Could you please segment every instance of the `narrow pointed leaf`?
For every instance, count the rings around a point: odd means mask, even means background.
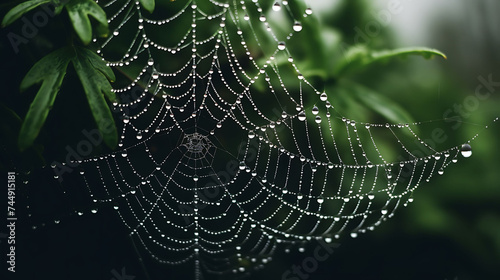
[[[112,148],[116,147],[118,140],[118,135],[115,123],[110,109],[103,95],[110,96],[111,94],[111,86],[105,74],[92,64],[93,57],[89,57],[88,52],[82,48],[76,48],[77,54],[72,61],[75,69],[83,86],[91,111],[96,122],[97,126],[101,133],[104,141],[108,147]]]
[[[105,76],[110,82],[115,82],[116,78],[113,71],[112,70],[100,56],[93,52],[87,49],[83,48],[79,48],[79,51],[89,60],[93,67]],[[110,90],[106,90],[108,91],[104,91],[104,93],[108,99],[112,102],[116,101],[118,99],[117,98],[114,92]],[[111,89],[111,86],[109,86],[109,89]]]
[[[8,26],[9,25],[22,16],[26,13],[43,4],[49,3],[52,1],[50,0],[30,0],[32,1],[27,1],[20,4],[11,9],[5,16],[1,23],[2,27]]]
[[[52,107],[65,75],[67,66],[73,54],[72,50],[67,48],[63,48],[52,53],[44,57],[33,66],[22,81],[20,86],[21,92],[36,84],[42,83],[38,92],[29,109],[21,128],[18,141],[19,149],[24,150],[33,144],[33,142],[38,135]]]
[[[139,0],[144,9],[145,9],[151,13],[153,13],[153,12],[155,8],[155,0]]]
[[[100,33],[102,33],[102,27],[108,27],[106,15],[103,9],[97,4],[91,0],[73,0],[66,4],[67,10],[75,31],[81,40],[85,44],[90,44],[92,37],[92,27],[89,16],[91,16],[99,22],[101,26]]]
[[[357,45],[346,51],[343,58],[337,63],[337,66],[334,71],[334,75],[337,77],[359,71],[374,63],[381,62],[386,62],[394,58],[403,58],[412,55],[417,55],[429,59],[437,56],[446,59],[446,55],[439,51],[434,49],[420,47],[414,48],[404,48],[392,50],[377,51],[373,51],[364,46]]]
[[[413,119],[409,113],[403,108],[398,104],[392,100],[368,88],[358,84],[344,81],[339,85],[361,104],[384,117],[389,121],[393,123],[412,123]]]

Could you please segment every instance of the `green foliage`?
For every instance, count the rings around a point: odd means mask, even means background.
[[[118,140],[116,128],[111,112],[104,99],[103,94],[111,101],[116,101],[116,97],[111,90],[112,88],[108,81],[114,81],[115,77],[112,71],[98,55],[86,49],[79,47],[65,47],[46,56],[36,63],[26,75],[20,86],[21,92],[36,84],[42,83],[42,84],[29,110],[21,128],[18,143],[20,149],[24,150],[33,144],[47,118],[48,114],[54,103],[65,76],[67,67],[70,61],[71,61],[80,79],[86,94],[92,113],[105,142],[110,147],[115,147]]]
[[[106,15],[102,8],[92,0],[72,0],[66,4],[66,8],[74,29],[83,43],[88,45],[91,41],[92,37],[92,26],[90,20],[90,16],[96,19],[99,23],[98,31],[100,36],[106,36],[108,32],[107,31],[108,24]]]
[[[412,123],[413,119],[407,111],[397,103],[381,94],[365,86],[349,81],[344,81],[339,84],[337,91],[344,91],[345,96],[350,96],[358,104],[364,105],[385,118],[389,121],[395,123]]]
[[[103,94],[111,101],[116,101],[116,97],[112,91],[109,81],[114,81],[115,77],[112,70],[95,53],[83,48],[76,48],[76,55],[72,60],[73,64],[82,84],[88,100],[91,110],[100,132],[102,133],[104,141],[109,147],[115,147],[118,142],[118,136],[116,126],[114,122],[112,114],[104,98]]]
[[[1,23],[2,27],[5,27],[9,25],[18,19],[26,13],[32,10],[41,5],[49,3],[53,3],[53,1],[51,0],[30,0],[32,1],[27,1],[20,4],[11,9],[5,16]]]
[[[113,148],[117,145],[118,139],[116,127],[109,107],[103,95],[110,101],[115,102],[116,98],[109,82],[115,80],[114,73],[98,55],[87,49],[71,45],[57,50],[44,57],[35,64],[26,75],[20,86],[21,92],[36,84],[42,84],[34,99],[23,122],[19,133],[18,146],[22,152],[32,145],[40,132],[54,103],[64,79],[69,62],[71,61],[79,77],[88,100],[92,114],[107,146]],[[28,12],[43,4],[54,4],[55,14],[59,14],[65,6],[75,32],[83,44],[88,45],[92,39],[92,26],[90,16],[98,21],[96,29],[98,36],[106,36],[109,30],[106,15],[102,8],[93,0],[72,0],[63,2],[56,0],[31,0],[17,5],[7,13],[2,22],[2,26],[7,26]],[[151,8],[151,3],[155,1],[145,1],[148,8]]]
[[[8,26],[26,13],[44,4],[53,4],[55,8],[55,14],[59,14],[65,6],[66,8],[74,30],[81,40],[85,45],[89,44],[92,38],[92,26],[90,16],[99,22],[96,30],[99,36],[104,37],[108,35],[108,24],[106,14],[102,8],[93,0],[71,0],[62,2],[58,0],[31,0],[22,3],[14,7],[7,13],[2,21],[2,27]],[[146,9],[150,10],[151,13],[154,8],[154,0],[141,0]]]
[[[338,77],[341,76],[364,70],[372,64],[382,62],[380,63],[386,62],[394,58],[404,58],[414,54],[429,59],[438,56],[446,59],[446,55],[437,50],[422,47],[416,48],[404,48],[392,50],[376,51],[368,48],[362,45],[358,45],[353,47],[346,51],[343,58],[338,62],[333,74]]]
[[[24,150],[33,144],[34,140],[38,135],[45,121],[58,93],[66,73],[66,69],[72,55],[72,51],[67,48],[63,48],[52,53],[46,56],[36,63],[27,74],[21,83],[20,88],[21,92],[36,84],[42,83],[41,87],[32,103],[21,128],[18,143],[20,149]]]
[[[155,0],[139,0],[144,9],[145,9],[151,13],[153,13],[153,12],[155,8]]]

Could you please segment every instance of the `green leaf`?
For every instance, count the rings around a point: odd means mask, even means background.
[[[406,57],[412,55],[418,55],[428,59],[438,56],[447,59],[446,55],[437,50],[423,47],[411,48],[404,48],[392,50],[377,51],[373,51],[362,45],[357,45],[347,50],[342,59],[337,64],[337,66],[334,71],[334,75],[338,77],[344,75],[361,70],[374,63],[379,62],[385,62],[397,57]]]
[[[116,78],[113,71],[112,70],[100,56],[93,52],[87,49],[83,48],[79,48],[79,50],[89,60],[93,67],[106,77],[110,82],[115,82]],[[117,101],[117,97],[113,91],[111,91],[111,87],[108,82],[109,87],[106,87],[110,89],[105,91],[104,92],[104,93],[108,99],[112,102],[113,102]]]
[[[67,1],[67,0],[62,2],[61,4],[61,2],[62,0],[61,1],[57,0],[58,6],[57,4],[54,10],[54,14],[57,15],[59,15],[62,11],[65,6],[65,5]]]
[[[92,0],[73,0],[66,4],[67,11],[76,32],[79,37],[84,44],[90,44],[92,37],[92,27],[89,16],[91,16],[97,20],[101,25],[99,33],[102,33],[102,28],[108,26],[106,15],[102,8]]]
[[[21,92],[36,84],[42,83],[38,92],[29,109],[21,128],[18,141],[19,149],[24,150],[33,144],[34,140],[38,135],[47,117],[49,112],[52,107],[65,75],[67,66],[71,58],[74,54],[72,50],[68,48],[62,48],[46,56],[39,61],[31,68],[22,81],[20,87]]]
[[[145,9],[151,13],[153,13],[153,12],[155,8],[155,0],[139,0],[144,9]]]
[[[413,120],[410,114],[403,108],[398,104],[390,99],[370,89],[358,84],[344,81],[339,86],[348,91],[351,95],[353,97],[366,107],[371,109],[381,115],[389,121],[393,123],[412,123]]]
[[[2,27],[8,26],[9,25],[26,13],[43,4],[49,3],[53,1],[49,0],[30,0],[32,1],[27,1],[22,3],[18,5],[13,8],[7,13],[2,21]]]
[[[118,140],[118,135],[115,123],[110,109],[104,98],[105,94],[111,101],[116,99],[112,92],[112,88],[108,80],[114,80],[114,75],[109,67],[106,66],[99,57],[90,51],[83,48],[77,47],[76,50],[77,55],[72,60],[73,64],[82,84],[88,100],[91,111],[97,124],[97,126],[103,136],[104,141],[108,147],[112,148],[116,147]]]

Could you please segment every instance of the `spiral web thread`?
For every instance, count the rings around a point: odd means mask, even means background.
[[[416,135],[420,123],[402,124],[382,124],[358,122],[341,115],[335,108],[334,93],[318,91],[300,72],[286,45],[302,28],[300,21],[313,13],[308,8],[295,20],[290,5],[285,1],[273,5],[269,13],[265,14],[258,1],[231,1],[227,3],[212,1],[158,1],[155,13],[151,15],[143,10],[139,2],[114,0],[109,2],[99,1],[108,14],[112,35],[104,40],[93,40],[100,45],[99,52],[108,63],[129,77],[129,81],[118,81],[115,90],[122,102],[114,104],[123,123],[119,149],[113,153],[76,162],[83,168],[79,175],[96,205],[112,205],[142,252],[159,262],[174,265],[193,262],[195,279],[201,279],[204,272],[219,274],[243,274],[263,267],[280,246],[301,245],[310,240],[323,240],[328,243],[343,235],[357,236],[374,229],[393,215],[398,207],[405,206],[413,200],[412,193],[420,185],[458,160],[463,145],[437,151]],[[291,18],[290,26],[280,26],[281,32],[276,32],[266,15]],[[269,39],[275,49],[267,56],[261,46],[262,39]],[[425,156],[412,154],[416,142]],[[147,31],[162,29],[159,39]],[[394,160],[394,154],[403,155],[404,160]],[[470,156],[465,146],[463,155]],[[261,35],[257,30],[263,30],[267,37]]]

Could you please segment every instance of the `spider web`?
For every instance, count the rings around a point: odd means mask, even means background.
[[[314,239],[330,243],[344,235],[354,237],[374,229],[393,215],[397,209],[413,201],[412,193],[422,184],[458,160],[460,153],[467,158],[471,153],[469,143],[437,151],[416,135],[421,123],[398,124],[368,123],[351,120],[337,111],[332,93],[320,91],[302,75],[287,46],[296,33],[303,32],[300,20],[313,14],[308,8],[296,20],[287,1],[274,4],[269,14],[257,1],[179,1],[158,3],[153,15],[143,11],[139,1],[99,1],[108,13],[112,36],[103,40],[93,40],[100,45],[98,53],[122,74],[114,89],[122,101],[113,105],[123,124],[117,152],[75,162],[81,167],[79,175],[95,205],[112,205],[142,251],[160,263],[174,265],[193,263],[195,279],[201,279],[204,272],[219,274],[244,274],[271,261],[274,252],[283,246],[301,245]],[[289,26],[273,27],[266,15],[289,18]],[[424,156],[411,153],[417,145]],[[395,160],[395,155],[404,155],[404,159]]]

